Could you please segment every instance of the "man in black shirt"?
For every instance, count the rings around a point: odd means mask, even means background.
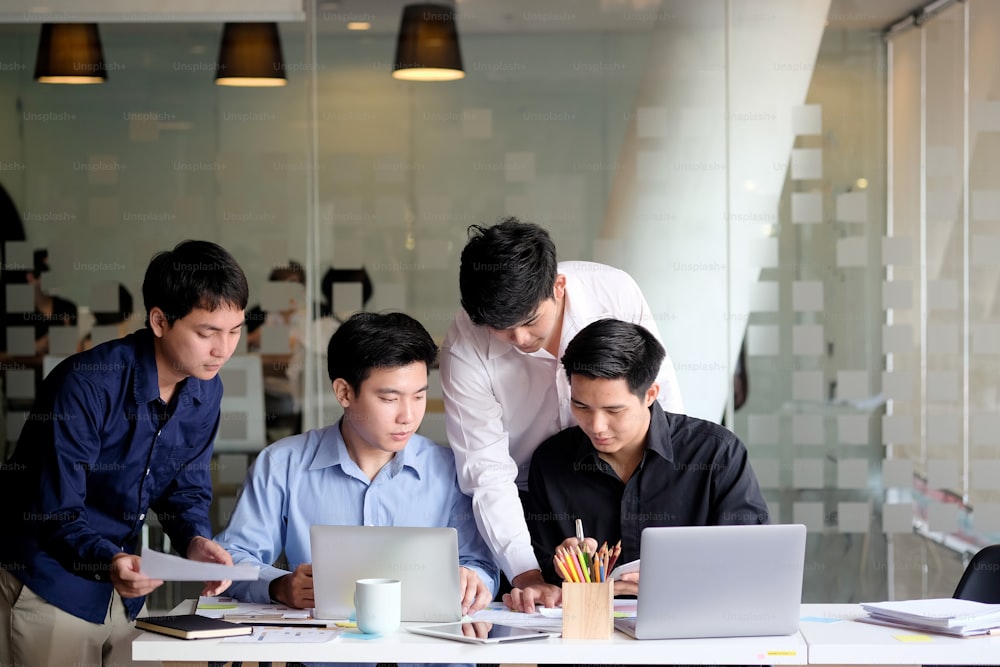
[[[525,512],[535,551],[547,582],[560,584],[552,558],[557,545],[576,542],[574,524],[579,517],[590,537],[613,546],[621,539],[620,564],[639,558],[641,531],[648,526],[678,526],[768,523],[768,511],[742,442],[726,428],[704,420],[662,411],[656,400],[659,388],[654,379],[665,353],[661,344],[642,326],[606,318],[583,328],[568,345],[561,361],[570,382],[572,411],[579,425],[564,430],[544,442],[532,456]],[[637,595],[637,580],[615,582],[616,595]],[[504,602],[519,609],[520,589],[514,589]]]

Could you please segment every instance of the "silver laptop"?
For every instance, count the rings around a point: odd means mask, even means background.
[[[642,531],[640,549],[641,571],[636,619],[616,619],[616,628],[637,639],[655,639],[787,635],[798,631],[805,555],[806,527],[799,524],[679,527],[649,527]]]
[[[323,619],[345,619],[353,617],[355,581],[362,578],[392,578],[401,580],[401,621],[449,622],[461,620],[457,531],[453,528],[312,525],[310,531],[315,606],[315,617]]]

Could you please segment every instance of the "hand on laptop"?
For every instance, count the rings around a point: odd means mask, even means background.
[[[546,607],[555,607],[561,603],[561,589],[557,586],[546,583],[543,578],[540,570],[531,570],[516,576],[512,582],[514,588],[503,596],[503,602],[509,608],[534,615],[536,604],[541,604]]]
[[[492,596],[489,589],[476,573],[470,569],[460,566],[460,598],[462,602],[462,615],[472,614],[486,607],[491,600]]]
[[[315,607],[312,570],[312,564],[300,564],[295,571],[272,580],[269,586],[269,594],[272,599],[295,608],[310,608]]]

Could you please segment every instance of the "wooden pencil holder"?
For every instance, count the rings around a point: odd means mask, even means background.
[[[562,587],[562,637],[566,639],[591,639],[606,640],[611,638],[614,632],[613,615],[613,581],[599,583],[577,583],[563,582]]]

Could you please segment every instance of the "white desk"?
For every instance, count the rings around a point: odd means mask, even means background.
[[[374,640],[350,639],[348,634],[324,644],[271,644],[229,643],[219,639],[184,640],[143,632],[133,643],[133,659],[171,661],[241,661],[360,662],[521,663],[575,664],[579,663],[648,664],[807,664],[806,644],[800,634],[778,637],[635,641],[617,632],[611,640],[599,641],[548,639],[489,645],[478,645],[421,636],[402,631]],[[178,606],[172,613],[190,613],[194,602],[188,601]]]
[[[952,664],[993,665],[1000,664],[1000,636],[960,638],[856,622],[851,620],[865,615],[860,606],[853,604],[829,604],[825,605],[802,605],[800,631],[807,643],[809,664]],[[810,621],[810,617],[839,619],[829,623]],[[920,641],[909,641],[915,637],[924,639]]]
[[[414,635],[404,630],[375,640],[350,639],[348,635],[326,644],[266,644],[230,643],[215,639],[187,641],[144,632],[133,643],[133,659],[196,662],[240,660],[249,661],[403,662],[605,664],[873,664],[898,665],[945,664],[987,665],[1000,663],[1000,636],[967,638],[963,639],[854,622],[865,613],[855,604],[802,604],[800,633],[785,637],[778,637],[635,641],[617,632],[609,641],[593,641],[550,639],[490,645],[475,645]],[[193,600],[180,604],[172,613],[188,613],[193,607]],[[809,619],[835,619],[832,623]]]

